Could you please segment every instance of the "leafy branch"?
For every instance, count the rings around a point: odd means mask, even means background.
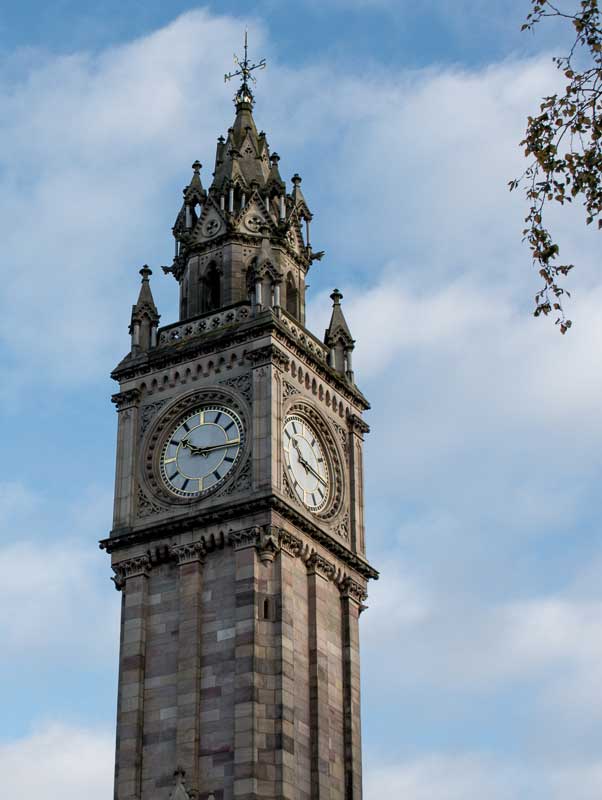
[[[553,311],[557,312],[556,322],[563,334],[572,326],[571,320],[566,318],[562,299],[571,295],[559,284],[573,268],[573,264],[557,263],[559,248],[544,222],[546,203],[555,202],[561,205],[580,199],[584,205],[588,225],[596,220],[598,229],[602,228],[602,65],[602,21],[598,0],[581,0],[578,11],[568,13],[549,0],[531,0],[532,8],[521,30],[531,30],[546,17],[556,17],[570,22],[576,34],[568,55],[552,59],[568,81],[563,94],[557,93],[543,98],[537,116],[529,116],[525,136],[521,143],[531,161],[522,176],[509,182],[510,191],[523,184],[530,206],[523,235],[530,247],[534,263],[543,282],[535,297],[535,316],[547,316]],[[583,68],[576,62],[586,62]]]

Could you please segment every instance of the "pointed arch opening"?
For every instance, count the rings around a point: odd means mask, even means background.
[[[298,290],[291,272],[289,272],[286,277],[285,290],[285,309],[287,313],[296,318],[298,318],[298,301],[299,295]]]
[[[222,303],[221,276],[214,261],[207,268],[203,281],[203,295],[202,312],[209,312],[220,308]]]

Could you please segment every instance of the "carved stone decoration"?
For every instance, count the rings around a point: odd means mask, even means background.
[[[345,540],[349,540],[349,515],[346,513],[338,523],[336,524],[334,529],[336,534]]]
[[[136,516],[139,518],[144,518],[161,513],[164,509],[151,501],[141,488],[138,489]]]
[[[348,444],[348,431],[338,424],[334,422],[334,426],[342,446],[346,458],[347,460],[349,455]]]
[[[270,345],[246,352],[245,357],[255,365],[266,364],[270,363],[283,369],[289,365],[290,361],[290,357],[276,346]]]
[[[268,524],[262,529],[258,546],[258,552],[261,562],[266,565],[273,562],[276,555],[279,551],[280,547],[280,543],[277,528]]]
[[[194,791],[188,791],[185,784],[185,770],[179,766],[174,773],[175,783],[175,788],[173,792],[170,796],[171,800],[196,800],[198,794]]]
[[[291,487],[287,477],[285,468],[283,466],[283,473],[282,482],[285,495],[291,499],[295,501],[295,503],[299,505],[300,503],[299,499],[296,494]]]
[[[235,476],[228,482],[226,484],[222,490],[217,492],[217,496],[225,496],[241,492],[250,488],[252,484],[252,462],[251,458],[248,458],[245,463]]]
[[[369,425],[358,415],[349,413],[347,417],[351,430],[361,436],[369,433],[370,429]]]
[[[242,375],[220,381],[220,385],[225,385],[234,388],[250,405],[252,401],[252,382],[250,374],[247,373]]]
[[[151,567],[151,558],[147,553],[141,556],[119,562],[112,567],[116,574],[112,579],[118,592],[124,587],[127,580],[132,577],[136,577],[142,575],[148,577]]]
[[[342,581],[339,587],[342,596],[350,598],[360,605],[367,599],[367,594],[364,588],[358,583],[348,576],[346,576]]]
[[[285,380],[283,383],[282,390],[283,398],[285,399],[292,396],[296,395],[300,393],[296,387]]]
[[[257,526],[247,529],[228,533],[228,543],[236,550],[252,546],[255,546],[259,543],[261,535],[261,528]]]
[[[309,574],[318,574],[326,580],[333,580],[336,574],[335,566],[330,562],[314,551],[309,557],[306,563],[307,569]]]
[[[143,436],[149,425],[156,414],[165,404],[167,400],[161,400],[142,406],[140,410],[140,436]]]
[[[116,406],[118,413],[132,406],[137,405],[141,395],[140,389],[135,388],[121,392],[112,395],[111,400]]]
[[[170,552],[177,562],[178,566],[194,562],[204,563],[205,558],[207,551],[206,544],[202,541],[187,543],[182,545],[171,547]]]
[[[281,530],[279,536],[279,542],[281,550],[296,558],[297,557],[301,556],[304,546],[302,540],[290,533],[284,530]]]

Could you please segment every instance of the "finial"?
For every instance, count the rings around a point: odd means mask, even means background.
[[[333,302],[333,306],[337,306],[340,305],[340,301],[344,298],[342,294],[339,290],[335,288],[333,292],[330,296],[330,297]]]
[[[251,74],[254,70],[266,68],[266,60],[264,59],[255,64],[251,64],[248,58],[248,33],[245,29],[244,48],[244,58],[242,61],[234,54],[234,63],[240,68],[233,72],[225,74],[224,79],[226,82],[237,76],[241,76],[241,85],[235,96],[234,101],[237,106],[244,103],[248,104],[252,106],[254,102],[253,94],[249,86],[249,80],[256,82],[255,77]]]
[[[295,173],[291,179],[293,186],[298,186],[301,184],[302,180],[298,173]]]
[[[270,160],[272,164],[276,164],[277,165],[280,160],[280,157],[276,152],[270,155]]]
[[[223,144],[225,143],[225,139],[222,134],[218,138],[218,142],[219,144]]]
[[[192,164],[192,168],[195,174],[199,174],[202,167],[202,165],[198,160],[194,160],[196,161]]]
[[[142,282],[149,282],[149,278],[152,274],[152,270],[145,264],[139,271],[139,273],[142,277]]]

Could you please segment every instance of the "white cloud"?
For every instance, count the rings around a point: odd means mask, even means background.
[[[462,800],[485,797],[489,800],[514,800],[527,797],[534,800],[597,800],[602,790],[602,761],[577,761],[566,767],[550,763],[541,763],[530,766],[524,763],[516,763],[475,753],[451,755],[438,753],[393,764],[373,764],[368,766],[366,778],[366,800],[378,800],[384,797],[396,797],[406,800]]]
[[[45,797],[49,800],[79,800],[83,794],[90,800],[105,800],[113,794],[114,737],[109,731],[68,726],[58,721],[38,726],[29,736],[0,745],[0,767],[3,795],[7,798]]]

